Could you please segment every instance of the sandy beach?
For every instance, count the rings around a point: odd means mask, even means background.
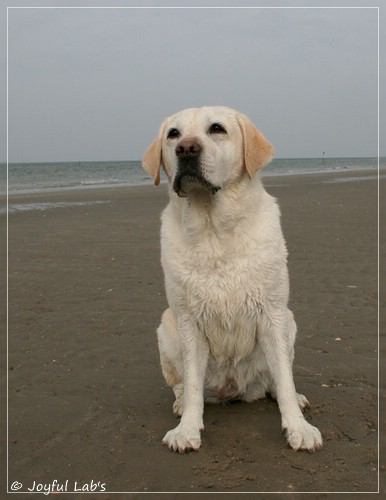
[[[265,189],[280,200],[282,224],[288,247],[291,288],[290,304],[298,325],[294,375],[298,391],[305,394],[312,405],[306,418],[321,430],[325,448],[313,454],[291,451],[280,431],[280,416],[276,402],[267,398],[251,404],[206,405],[202,450],[182,456],[172,453],[160,443],[164,434],[178,423],[172,413],[173,394],[164,381],[160,369],[155,331],[166,304],[159,254],[160,213],[167,202],[167,186],[97,189],[12,196],[9,224],[9,488],[14,481],[22,484],[20,491],[36,490],[39,484],[51,484],[55,480],[69,491],[97,486],[97,491],[122,493],[95,495],[98,499],[124,498],[123,492],[293,492],[329,492],[376,492],[378,488],[378,374],[377,287],[377,172],[341,173],[265,178]],[[381,199],[386,197],[386,182],[380,181]],[[34,210],[19,209],[29,204],[36,204]],[[2,236],[7,219],[1,215]],[[383,345],[381,364],[385,365],[386,353]],[[382,411],[380,424],[384,427],[386,414]],[[385,472],[384,461],[380,471],[382,480]],[[5,252],[1,256],[4,272]],[[386,393],[382,385],[381,402]]]

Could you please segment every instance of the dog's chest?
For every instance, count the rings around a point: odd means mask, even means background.
[[[242,359],[251,353],[257,341],[257,321],[262,299],[257,280],[253,279],[247,259],[238,257],[233,259],[227,259],[218,261],[209,259],[205,262],[201,261],[201,268],[192,269],[186,284],[187,307],[193,314],[200,327],[205,333],[209,343],[212,356],[216,359],[230,359],[238,360]]]
[[[256,341],[256,330],[257,320],[263,300],[260,284],[263,280],[257,258],[253,258],[249,252],[239,246],[237,240],[227,241],[220,241],[210,236],[190,249],[187,245],[174,263],[175,272],[174,276],[178,281],[178,286],[184,305],[196,322],[204,332],[210,344],[212,353],[216,358],[223,357],[242,358],[254,349]]]
[[[249,300],[253,299],[257,302],[259,293],[258,280],[252,276],[257,273],[248,263],[248,259],[240,256],[226,257],[214,256],[205,251],[197,252],[187,252],[184,268],[186,272],[179,274],[187,300],[187,304],[190,310],[204,308],[208,313],[235,316],[237,311],[247,306]]]

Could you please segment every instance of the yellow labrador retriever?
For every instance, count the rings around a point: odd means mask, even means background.
[[[203,420],[204,398],[223,400],[237,399],[249,402],[262,398],[268,393],[278,401],[283,427],[291,448],[313,450],[323,446],[320,431],[305,420],[302,411],[308,404],[306,397],[296,393],[292,371],[296,325],[292,314],[287,306],[289,291],[286,247],[280,224],[280,213],[276,200],[265,191],[257,171],[272,159],[274,148],[246,116],[226,107],[205,107],[184,110],[166,119],[161,126],[158,136],[145,153],[143,164],[145,170],[154,177],[155,186],[159,184],[161,164],[169,180],[170,202],[162,214],[161,257],[169,307],[163,315],[161,324],[157,332],[162,370],[167,383],[175,393],[174,413],[181,417],[179,425],[164,436],[163,443],[175,451],[198,450],[201,444],[201,432],[204,428]]]

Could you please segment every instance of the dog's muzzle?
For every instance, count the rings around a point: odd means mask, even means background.
[[[221,188],[214,185],[204,178],[200,164],[199,158],[202,150],[201,146],[198,142],[191,140],[183,140],[178,143],[175,150],[176,155],[178,159],[178,168],[173,183],[173,189],[179,197],[186,197],[189,190],[197,188],[203,188],[207,190],[212,194],[214,194]]]

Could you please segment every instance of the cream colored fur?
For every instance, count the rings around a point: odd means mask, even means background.
[[[163,442],[175,451],[197,450],[201,444],[201,433],[203,428],[204,391],[208,400],[239,399],[249,402],[265,397],[266,393],[277,399],[282,419],[282,427],[292,448],[314,450],[322,446],[320,431],[305,420],[301,410],[309,403],[304,396],[296,393],[292,371],[296,325],[292,314],[287,306],[289,290],[286,247],[281,228],[279,208],[275,199],[264,190],[257,170],[269,162],[273,154],[273,147],[245,116],[226,107],[205,107],[184,110],[165,120],[156,139],[144,156],[144,169],[154,177],[155,184],[159,183],[159,172],[162,164],[170,182],[170,202],[162,214],[161,257],[169,306],[163,315],[161,324],[157,332],[162,370],[167,383],[172,387],[176,398],[173,408],[175,414],[181,416],[180,424],[165,435]],[[184,197],[173,192],[173,184],[180,166],[176,147],[191,140],[201,148],[196,164],[205,180],[218,191],[211,191],[197,183],[186,183]],[[220,123],[226,132],[213,133],[210,128],[213,123]],[[172,138],[170,130],[177,130],[179,135]]]

